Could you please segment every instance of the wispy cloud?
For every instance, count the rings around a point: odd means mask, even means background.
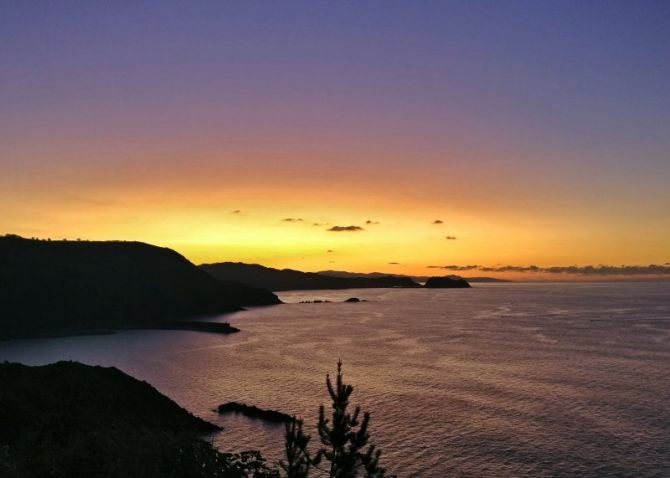
[[[230,214],[237,215],[242,213],[243,212],[239,209],[236,209],[232,211],[231,210]]]
[[[332,226],[331,228],[327,229],[328,231],[337,232],[343,232],[350,231],[348,232],[357,231],[361,231],[365,230],[362,227],[354,225],[349,225],[351,226]]]
[[[398,262],[388,262],[389,265],[402,265]]]
[[[613,266],[615,265],[556,266],[546,267],[534,265],[523,266],[517,265],[490,266],[472,265],[462,265],[426,266],[429,268],[450,270],[451,271],[467,271],[476,269],[485,272],[509,273],[507,272],[522,273],[574,274],[589,276],[596,276],[600,275],[607,276],[641,275],[670,275],[670,264],[667,263],[663,265],[650,264],[652,265],[627,265]]]
[[[506,272],[529,273],[571,274],[589,275],[670,275],[670,267],[666,265],[652,265],[623,265],[617,266],[609,265],[563,266],[541,267],[535,265],[525,266],[521,266],[509,265],[497,267],[481,267],[480,270],[487,272]]]
[[[300,218],[289,217],[287,218],[282,219],[282,222],[303,222],[303,220],[304,219]]]
[[[445,237],[447,238],[445,239],[450,240],[457,240],[457,238],[458,237],[449,235]]]
[[[443,224],[443,221],[439,219],[437,219],[433,221],[432,224],[436,225],[441,224]]]
[[[331,249],[329,249],[325,252],[329,253],[333,253],[334,251]]]
[[[380,224],[379,221],[368,220],[364,223],[367,225],[376,225]]]

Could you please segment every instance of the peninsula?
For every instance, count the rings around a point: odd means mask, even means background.
[[[236,311],[247,305],[265,305],[281,303],[276,295],[268,291],[233,281],[218,281],[173,250],[138,242],[109,241],[105,242],[33,240],[11,235],[0,237],[0,301],[3,305],[3,313],[0,319],[0,339],[21,337],[110,332],[119,328],[190,328],[187,318]],[[237,331],[220,324],[215,327],[219,333]],[[193,325],[196,330],[211,329],[211,325]]]

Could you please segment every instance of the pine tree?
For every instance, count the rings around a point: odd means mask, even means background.
[[[310,468],[312,461],[307,450],[307,446],[310,440],[310,436],[305,435],[303,431],[303,421],[293,417],[292,421],[286,423],[285,438],[285,442],[286,462],[280,460],[280,466],[286,473],[287,478],[308,478]]]
[[[287,462],[280,463],[289,478],[306,478],[309,474],[310,464],[317,468],[323,458],[330,464],[327,471],[329,478],[386,478],[385,469],[379,466],[380,451],[375,449],[375,445],[369,444],[369,436],[368,429],[370,414],[365,412],[362,417],[360,407],[356,406],[352,414],[348,412],[349,398],[353,391],[353,386],[343,383],[342,362],[338,361],[335,385],[334,386],[329,375],[326,376],[326,384],[332,403],[332,415],[330,419],[326,418],[325,406],[321,405],[319,411],[318,430],[322,445],[315,457],[311,459],[307,447],[310,437],[303,434],[301,421],[294,421],[286,426],[286,450]]]

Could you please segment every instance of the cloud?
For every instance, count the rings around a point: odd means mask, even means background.
[[[243,212],[239,209],[238,209],[231,211],[230,214],[237,215],[237,214],[241,214]]]
[[[493,272],[504,273],[508,272],[523,273],[571,274],[590,276],[600,276],[651,275],[670,275],[670,264],[660,265],[653,264],[649,265],[625,265],[615,266],[611,265],[559,266],[554,266],[546,267],[534,265],[525,266],[515,265],[492,266],[470,265],[458,266],[460,265],[430,266],[426,266],[429,268],[442,269],[454,271],[465,271],[478,269],[483,272]]]
[[[402,265],[398,262],[388,262],[389,265]]]
[[[331,253],[335,252],[331,249],[330,249],[325,252],[329,253]]]
[[[377,221],[368,220],[364,223],[367,225],[377,225],[380,223]]]
[[[446,239],[449,240],[455,240],[458,238],[455,236],[446,236]]]
[[[427,266],[428,268],[437,269],[444,269],[454,271],[466,271],[478,269],[482,266],[476,265],[466,265],[462,266],[456,265],[448,265],[442,266],[430,265],[432,266]]]
[[[432,224],[436,225],[439,224],[443,224],[443,221],[439,219],[437,219],[433,221]]]
[[[352,225],[348,226],[333,226],[330,228],[326,230],[328,231],[336,232],[351,231],[363,231],[364,229],[359,226]]]
[[[321,223],[317,222],[315,222],[311,225],[316,226],[326,226],[331,224],[328,222]]]
[[[290,217],[282,219],[282,222],[303,222],[303,219],[301,218],[297,218]]]
[[[505,265],[507,266],[491,267],[487,267],[483,266],[478,269],[487,272],[542,272],[541,268],[537,266],[533,265],[529,266],[521,266]]]

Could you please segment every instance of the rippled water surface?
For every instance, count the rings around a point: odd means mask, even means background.
[[[343,359],[346,380],[354,384],[353,402],[372,412],[371,434],[383,451],[384,463],[401,476],[544,477],[669,477],[670,469],[670,283],[627,283],[623,284],[508,284],[480,285],[468,290],[374,289],[370,290],[287,292],[280,295],[288,304],[217,317],[242,329],[240,334],[225,336],[191,332],[131,331],[114,335],[0,342],[0,359],[39,364],[65,359],[118,367],[137,378],[144,379],[194,413],[224,426],[225,431],[212,438],[224,450],[260,449],[272,460],[280,458],[283,428],[236,416],[219,417],[211,410],[219,403],[235,400],[303,416],[309,424],[316,421],[318,405],[325,401],[324,373],[333,371],[338,357]],[[368,301],[359,303],[298,304],[302,299],[342,300],[352,295]]]

